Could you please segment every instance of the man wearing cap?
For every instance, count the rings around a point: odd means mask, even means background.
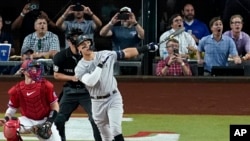
[[[102,26],[102,22],[94,13],[90,8],[84,5],[80,5],[82,4],[78,2],[76,4],[72,5],[69,6],[63,14],[56,22],[56,26],[64,31],[65,35],[73,28],[78,28],[82,30],[83,34],[87,34],[91,35],[92,39],[94,38],[94,33],[97,28]],[[74,20],[66,20],[68,16],[70,16],[72,13],[74,17]],[[66,48],[70,45],[67,44],[67,40],[65,40],[65,46]],[[84,19],[87,17],[91,18],[91,20]]]
[[[137,21],[134,14],[131,9],[132,8],[126,7],[122,7],[119,12],[114,15],[108,24],[105,25],[100,31],[100,36],[108,37],[112,36],[112,50],[117,51],[119,51],[131,46],[138,47],[140,46],[141,42],[144,38],[144,30]],[[133,67],[121,67],[121,72],[126,75],[128,74],[131,75],[135,73],[137,68]],[[141,55],[140,57],[131,59],[129,60],[139,60],[143,57]],[[120,72],[116,72],[119,66],[115,66],[116,71],[115,72],[116,75],[120,73]]]
[[[112,36],[112,40],[113,50],[118,51],[126,48],[132,46],[138,47],[140,44],[142,39],[144,39],[144,30],[139,24],[136,19],[134,14],[129,7],[124,7],[120,9],[120,12],[116,13],[112,18],[109,23],[104,26],[100,31],[100,35],[106,37]],[[122,24],[120,25],[114,26],[119,22]]]
[[[78,51],[75,45],[77,36],[82,34],[82,31],[79,29],[73,29],[68,33],[67,37],[67,41],[70,47],[62,50],[54,56],[53,60],[54,64],[53,68],[54,72],[54,78],[58,80],[61,80],[66,82],[63,87],[62,90],[62,94],[61,92],[59,100],[60,106],[60,110],[58,115],[55,121],[57,128],[62,139],[62,141],[66,140],[65,128],[65,124],[69,119],[73,111],[80,105],[85,111],[88,114],[90,123],[91,123],[95,140],[96,141],[101,141],[101,137],[98,129],[92,117],[91,102],[89,93],[82,82],[78,81],[74,76],[75,74],[74,69],[76,66],[78,62],[82,57],[78,52]]]
[[[26,60],[33,60],[33,55],[34,51],[32,49],[28,48],[23,48],[21,51],[21,60],[22,62]],[[10,75],[21,75],[22,73],[20,68],[22,63],[20,63],[20,64],[13,67],[10,72]]]

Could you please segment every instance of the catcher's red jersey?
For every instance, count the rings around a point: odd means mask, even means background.
[[[12,107],[13,108],[20,108],[21,113],[22,115],[35,120],[40,120],[48,116],[51,110],[50,105],[52,103],[57,101],[57,97],[54,91],[54,88],[52,83],[44,79],[40,82],[36,82],[32,84],[28,84],[28,85],[23,81],[20,82],[11,88],[8,92],[10,96],[10,98],[8,106]]]

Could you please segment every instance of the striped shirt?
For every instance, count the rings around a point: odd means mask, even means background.
[[[102,69],[101,76],[97,83],[94,87],[86,86],[91,96],[95,97],[96,96],[102,96],[112,92],[114,90],[118,90],[117,86],[117,82],[114,76],[113,75],[114,68],[114,64],[117,60],[117,55],[115,51],[110,51],[105,50],[101,51],[95,52],[95,56],[93,60],[89,61],[82,59],[80,60],[75,68],[75,76],[79,79],[81,79],[84,74],[88,73],[92,73],[95,69],[101,60],[102,57],[105,56],[110,55],[110,56],[105,64]]]

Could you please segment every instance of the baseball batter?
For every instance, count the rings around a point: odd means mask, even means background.
[[[54,91],[53,84],[47,80],[41,78],[42,69],[40,63],[30,60],[25,60],[21,66],[25,79],[24,81],[19,82],[8,91],[10,97],[8,105],[8,109],[6,110],[5,117],[5,124],[14,117],[17,110],[19,107],[22,116],[17,118],[20,122],[20,133],[29,133],[33,130],[31,128],[38,124],[47,125],[49,130],[51,129],[52,133],[49,139],[44,139],[39,136],[37,136],[40,141],[60,141],[61,139],[57,130],[53,123],[59,109],[59,105],[57,101],[57,97]],[[5,128],[4,134],[8,141],[19,141],[16,131],[19,129],[14,130]]]
[[[104,141],[124,141],[124,138],[122,134],[122,128],[121,128],[123,112],[123,102],[122,97],[119,90],[117,86],[117,82],[114,76],[113,77],[114,63],[118,60],[134,57],[144,52],[149,51],[156,51],[159,47],[152,43],[146,46],[139,48],[127,48],[121,51],[103,51],[95,52],[91,50],[92,40],[88,36],[84,35],[78,37],[76,45],[83,57],[78,63],[75,69],[75,76],[87,86],[85,87],[89,90],[92,102],[92,107],[93,117],[101,133],[102,139]]]

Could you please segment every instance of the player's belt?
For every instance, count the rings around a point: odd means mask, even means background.
[[[113,90],[112,93],[109,93],[103,96],[90,96],[91,99],[104,99],[109,97],[113,94],[117,93],[117,90]]]

